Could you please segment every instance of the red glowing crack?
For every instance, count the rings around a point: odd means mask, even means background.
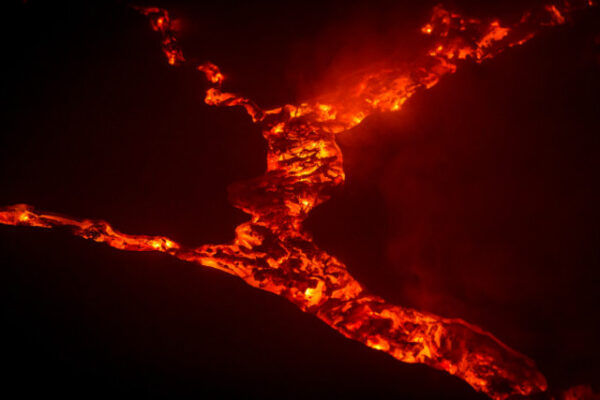
[[[416,91],[432,87],[445,75],[453,73],[463,60],[484,61],[511,47],[522,44],[533,37],[541,27],[563,24],[574,7],[572,3],[563,3],[525,14],[517,24],[506,26],[499,21],[468,18],[436,6],[430,21],[422,27],[423,34],[431,36],[434,45],[410,63],[401,67],[377,68],[355,76],[337,92],[327,93],[309,102],[264,110],[248,98],[220,90],[225,78],[217,66],[207,62],[199,66],[211,86],[206,93],[205,103],[217,106],[241,106],[261,128],[268,147],[267,170],[264,175],[230,186],[231,203],[251,215],[251,220],[236,227],[236,239],[230,244],[187,247],[165,237],[123,234],[102,221],[79,220],[38,212],[25,204],[0,209],[0,223],[51,228],[59,226],[69,227],[74,235],[104,243],[118,249],[133,251],[157,251],[167,253],[179,259],[218,269],[238,277],[254,287],[283,296],[303,310],[314,314],[331,327],[347,337],[389,354],[402,362],[422,363],[460,377],[477,390],[499,400],[515,395],[529,395],[547,390],[546,380],[530,359],[503,344],[492,335],[459,319],[449,319],[391,304],[369,292],[351,276],[344,264],[318,247],[301,225],[311,209],[327,200],[331,189],[344,183],[344,175],[341,152],[335,141],[337,135],[355,126],[373,112],[397,111]],[[186,61],[176,42],[174,22],[166,11],[158,8],[137,8],[150,19],[152,28],[161,33],[163,49],[169,64],[176,65]],[[577,8],[593,5],[587,0]]]

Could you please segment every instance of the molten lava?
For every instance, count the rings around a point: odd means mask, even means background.
[[[178,65],[186,60],[177,44],[176,34],[176,25],[169,15],[168,11],[166,10],[154,7],[133,7],[138,11],[150,19],[152,29],[161,33],[162,37],[162,49],[170,65]]]
[[[522,44],[533,37],[540,28],[564,23],[575,5],[565,2],[526,13],[517,24],[509,26],[499,21],[468,18],[436,6],[431,19],[420,31],[431,38],[432,46],[411,62],[400,67],[374,68],[353,76],[338,90],[303,103],[264,110],[251,100],[221,89],[225,78],[217,66],[208,62],[197,67],[206,77],[211,86],[206,92],[205,103],[216,106],[242,106],[261,128],[268,147],[267,170],[264,175],[229,186],[232,204],[250,215],[252,219],[236,227],[236,239],[229,244],[188,247],[162,236],[129,235],[119,232],[103,221],[80,220],[39,212],[26,205],[15,205],[0,210],[0,223],[48,228],[63,226],[70,228],[73,234],[123,250],[164,252],[183,260],[218,269],[238,277],[254,287],[283,296],[303,310],[314,314],[331,327],[347,337],[389,354],[402,362],[425,364],[457,376],[493,399],[505,399],[514,395],[530,395],[547,390],[547,382],[532,360],[506,346],[492,335],[459,319],[449,319],[392,304],[369,292],[352,277],[343,263],[317,246],[301,225],[311,210],[328,199],[332,189],[343,184],[344,174],[341,151],[335,141],[336,136],[354,127],[370,114],[383,111],[397,111],[418,90],[431,88],[445,75],[453,73],[464,60],[482,62],[511,47]],[[156,8],[137,8],[150,19],[152,28],[161,34],[163,49],[169,64],[176,65],[186,61],[176,42],[174,24],[167,11]],[[586,0],[581,7],[592,4]]]

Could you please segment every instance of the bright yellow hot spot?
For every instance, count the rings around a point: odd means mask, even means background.
[[[387,341],[383,340],[380,338],[370,338],[366,341],[368,346],[377,350],[384,351],[389,351],[390,347],[389,343]]]
[[[313,306],[317,304],[322,300],[323,296],[323,290],[325,285],[324,285],[323,281],[318,281],[316,287],[312,288],[308,288],[304,291],[304,295],[308,303],[308,306]]]
[[[282,133],[285,124],[283,123],[279,123],[272,128],[272,132],[277,133]]]

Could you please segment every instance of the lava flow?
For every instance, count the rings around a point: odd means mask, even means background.
[[[590,0],[576,5],[572,2],[551,5],[526,13],[516,24],[506,25],[500,21],[468,18],[437,6],[430,21],[421,28],[422,33],[431,37],[432,46],[411,62],[399,67],[374,68],[354,75],[338,90],[304,103],[265,110],[248,98],[222,90],[224,77],[217,66],[207,62],[197,67],[207,77],[210,87],[206,92],[205,103],[217,106],[242,106],[261,128],[268,147],[267,170],[263,176],[230,185],[229,191],[232,204],[250,215],[252,219],[236,227],[236,239],[230,244],[187,247],[165,237],[122,234],[103,221],[80,220],[39,212],[26,205],[16,205],[0,209],[0,223],[48,228],[63,226],[70,228],[73,234],[123,250],[164,252],[183,260],[218,269],[236,276],[254,287],[283,296],[303,310],[314,314],[344,336],[386,353],[403,362],[425,364],[457,376],[493,399],[505,399],[515,395],[527,396],[546,391],[547,382],[532,360],[506,346],[489,333],[460,319],[449,319],[392,304],[369,292],[352,277],[343,263],[317,246],[301,225],[311,210],[328,199],[332,190],[344,183],[342,154],[335,141],[336,135],[351,129],[372,113],[398,110],[418,90],[431,88],[445,75],[453,73],[465,61],[482,62],[509,48],[530,40],[541,27],[563,24],[573,10],[593,5]],[[166,11],[158,8],[137,8],[150,19],[152,28],[161,33],[163,48],[169,64],[177,65],[186,61],[176,43],[174,23]]]

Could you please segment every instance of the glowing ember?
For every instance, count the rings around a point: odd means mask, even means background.
[[[183,260],[218,269],[239,277],[254,287],[283,296],[303,310],[314,314],[343,335],[408,363],[422,363],[458,376],[476,389],[495,399],[505,399],[513,395],[528,395],[547,390],[546,380],[531,360],[506,346],[490,334],[459,319],[449,319],[387,303],[384,299],[367,292],[349,273],[344,264],[318,247],[303,229],[302,222],[313,208],[327,200],[332,188],[342,185],[344,181],[342,154],[335,141],[336,134],[349,130],[373,112],[398,110],[417,90],[431,88],[445,75],[455,72],[460,61],[468,59],[478,62],[489,59],[506,49],[523,43],[532,38],[540,26],[551,26],[564,23],[573,5],[549,5],[538,11],[526,13],[516,25],[508,26],[497,20],[484,21],[449,12],[440,6],[434,7],[432,19],[420,30],[431,38],[432,46],[420,57],[403,67],[374,69],[350,80],[337,92],[327,93],[309,102],[264,110],[247,98],[220,90],[225,78],[214,64],[206,63],[197,67],[212,85],[206,92],[205,103],[217,106],[241,106],[262,129],[268,145],[267,170],[263,176],[232,185],[230,189],[232,203],[250,215],[251,220],[236,227],[236,237],[232,244],[185,247],[165,237],[122,234],[103,221],[79,220],[37,212],[27,205],[17,205],[0,209],[0,223],[50,228],[60,226],[69,227],[75,235],[124,250],[164,252]],[[185,61],[175,39],[173,22],[166,11],[158,8],[137,8],[149,18],[153,29],[161,33],[163,49],[169,64],[175,65]],[[572,390],[564,398],[576,398],[578,391]]]
[[[225,78],[217,66],[209,62],[204,64],[197,67],[198,70],[204,72],[207,80],[214,84],[218,84],[220,86]]]
[[[165,54],[170,65],[178,65],[185,61],[185,60],[181,51],[178,47],[175,35],[176,30],[176,25],[166,10],[154,7],[133,7],[137,10],[150,19],[152,29],[161,33],[162,39],[162,46],[164,54]]]

